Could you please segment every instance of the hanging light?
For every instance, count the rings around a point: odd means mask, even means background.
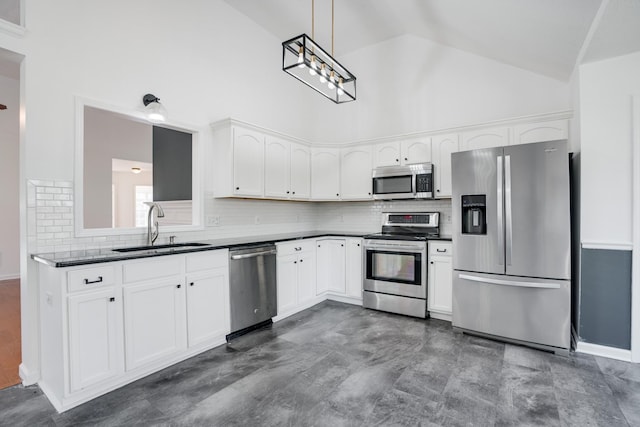
[[[158,123],[165,122],[167,117],[167,112],[163,105],[159,103],[160,99],[155,96],[151,94],[146,94],[143,98],[143,103],[145,107],[145,112],[147,116],[148,120],[154,123]]]
[[[336,103],[342,103],[356,100],[356,77],[333,58],[334,47],[334,0],[332,0],[331,45],[331,54],[329,54],[314,41],[314,0],[312,0],[312,37],[303,34],[282,43],[283,49],[283,70]],[[304,68],[308,68],[308,72],[304,72]]]

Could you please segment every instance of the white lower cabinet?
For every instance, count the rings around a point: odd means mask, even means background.
[[[344,238],[330,237],[317,240],[317,295],[325,295],[330,299],[356,304],[362,304],[362,238]]]
[[[174,355],[186,347],[185,308],[185,290],[179,276],[148,283],[124,286],[124,306],[126,370],[129,371],[166,357]]]
[[[429,241],[428,287],[428,311],[432,317],[439,319],[451,321],[452,311],[452,242],[437,242]]]
[[[113,285],[105,289],[68,296],[69,322],[69,346],[70,372],[70,391],[75,392],[119,375],[121,365],[120,354],[121,347],[120,343],[122,326],[120,314],[121,301],[116,295]]]
[[[99,264],[88,267],[53,268],[43,264],[39,266],[41,350],[42,354],[40,387],[58,411],[64,411],[151,373],[225,342],[225,335],[229,333],[228,254],[226,249]]]
[[[310,239],[292,241],[277,243],[277,291],[278,319],[281,319],[311,306],[320,301],[315,296],[316,282],[316,259],[315,240]]]

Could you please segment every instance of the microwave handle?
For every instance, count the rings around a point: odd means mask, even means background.
[[[417,194],[417,174],[413,172],[411,181],[412,191],[414,198]]]

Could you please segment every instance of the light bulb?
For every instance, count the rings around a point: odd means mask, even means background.
[[[299,53],[297,62],[299,68],[303,68],[305,66],[304,59],[304,54],[302,45],[299,49]]]
[[[316,72],[317,66],[317,62],[316,64],[315,56],[312,56],[310,65],[309,72],[311,75],[315,75],[318,73]]]
[[[335,76],[334,71],[331,71],[328,85],[329,89],[334,89],[335,87],[335,83],[334,85],[335,80]]]
[[[344,92],[343,79],[341,76],[339,79],[338,85],[338,89],[337,91],[338,95],[344,95]]]
[[[326,79],[327,74],[325,65],[324,62],[321,66],[320,78],[320,82],[322,83],[326,83],[327,81],[327,77]]]

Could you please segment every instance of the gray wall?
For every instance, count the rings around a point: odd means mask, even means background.
[[[581,279],[578,336],[580,340],[585,342],[629,350],[631,337],[631,251],[620,250],[588,249],[583,248],[581,252]]]

